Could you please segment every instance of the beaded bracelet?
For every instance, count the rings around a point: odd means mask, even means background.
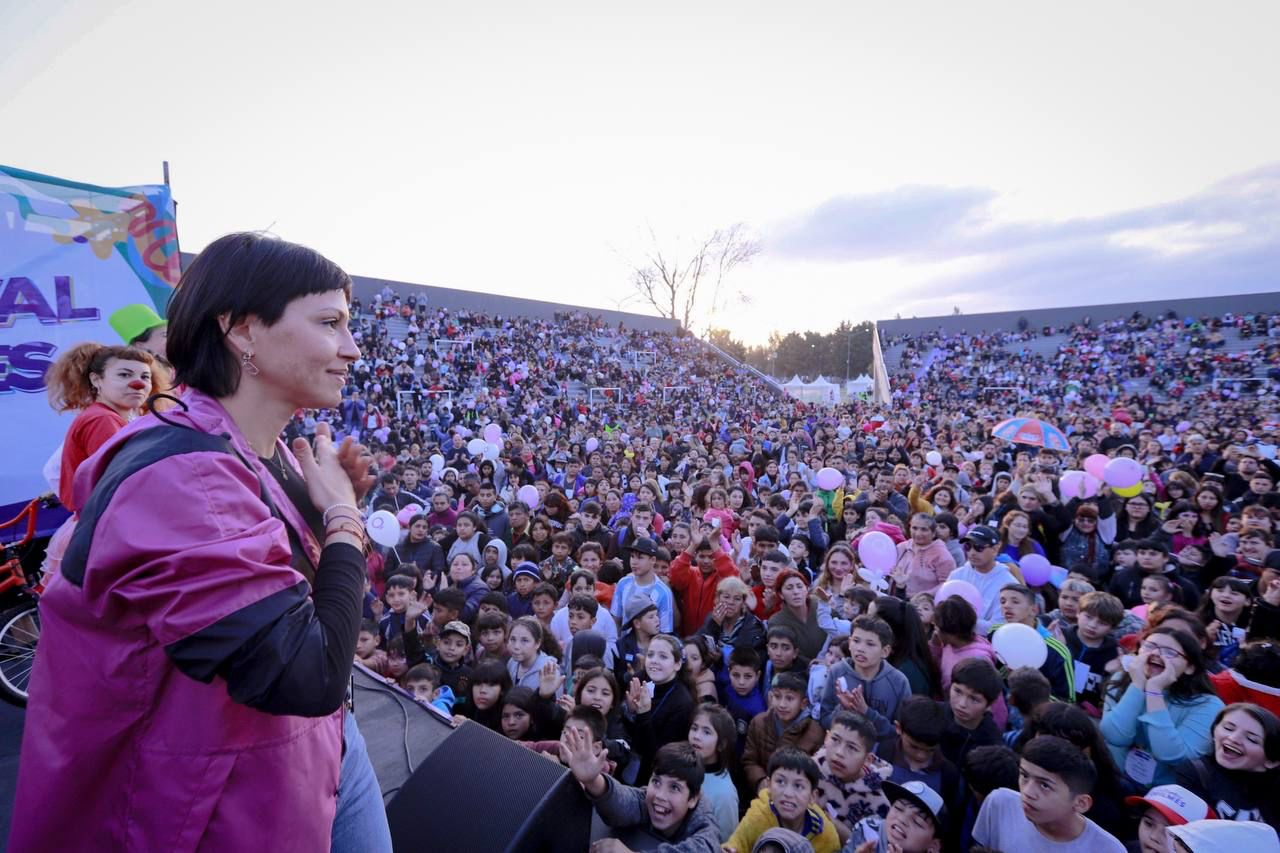
[[[329,522],[329,515],[333,510],[341,508],[350,509],[354,514],[353,519],[359,519],[360,515],[359,509],[353,505],[345,503],[335,503],[324,510],[322,514],[322,523],[327,526]]]
[[[326,535],[326,539],[335,534],[345,533],[353,536],[363,542],[365,534],[365,530],[363,528],[351,523],[342,523],[331,527],[327,527],[325,531]]]

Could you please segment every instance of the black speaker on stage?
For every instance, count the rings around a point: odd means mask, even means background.
[[[395,851],[511,851],[515,853],[555,853],[586,850],[590,840],[592,807],[567,769],[480,725],[468,722],[455,729],[443,714],[419,703],[411,696],[357,663],[353,673],[353,709],[384,797]]]

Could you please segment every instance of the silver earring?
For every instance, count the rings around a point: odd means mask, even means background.
[[[252,362],[253,353],[250,351],[243,351],[241,357],[241,366],[243,370],[254,376],[258,375],[260,372],[259,368]]]

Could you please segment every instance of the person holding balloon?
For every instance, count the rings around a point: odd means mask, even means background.
[[[1036,667],[1048,679],[1053,696],[1068,702],[1075,702],[1074,668],[1071,652],[1064,643],[1054,637],[1039,621],[1039,609],[1034,591],[1027,586],[1020,584],[1009,584],[1000,591],[1000,605],[1004,624],[996,628],[992,637],[992,645],[998,655],[1009,664],[1009,654],[1014,654],[1018,662],[1010,668],[1023,665]],[[1042,643],[1047,649],[1042,657],[1037,650],[1038,663],[1032,663],[1020,657],[1019,653],[1027,647],[1038,649]],[[1011,645],[1005,645],[1010,628],[1018,628],[1013,633],[1018,639]],[[1020,628],[1030,629],[1037,637],[1033,636]]]
[[[895,589],[904,590],[907,598],[923,592],[932,592],[944,583],[957,567],[946,544],[936,537],[937,524],[932,514],[917,512],[910,518],[910,539],[897,545],[894,566],[890,576]]]
[[[386,557],[385,575],[393,574],[402,564],[412,563],[425,573],[431,570],[438,579],[446,573],[446,563],[444,550],[429,536],[430,525],[425,514],[418,513],[409,518],[407,535],[404,541],[390,548]]]
[[[1073,523],[1062,532],[1059,556],[1062,565],[1072,567],[1082,564],[1089,566],[1097,577],[1104,577],[1110,569],[1110,546],[1114,542],[1115,528],[1114,510],[1109,500],[1104,500],[1099,503],[1087,502],[1072,499],[1068,504],[1068,510],[1072,512]]]

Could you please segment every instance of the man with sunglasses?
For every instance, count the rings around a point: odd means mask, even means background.
[[[984,635],[993,625],[1003,621],[999,603],[1000,591],[1006,585],[1019,583],[1018,579],[1011,574],[1005,563],[996,561],[1001,545],[999,533],[995,529],[985,525],[976,525],[967,532],[961,541],[968,559],[965,564],[950,573],[948,580],[963,580],[975,586],[982,596],[983,606],[978,613],[978,632]]]

